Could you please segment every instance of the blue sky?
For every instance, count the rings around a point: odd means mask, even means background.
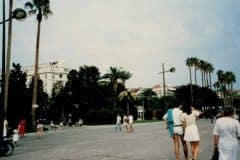
[[[162,0],[70,0],[51,0],[51,8],[54,14],[47,19],[43,21],[41,33],[40,56],[40,63],[58,60],[62,60],[71,67],[76,68],[83,65],[96,65],[102,74],[106,73],[110,66],[120,67],[131,72],[134,76],[127,83],[127,87],[151,87],[156,84],[162,83],[162,77],[158,74],[161,70],[161,64],[164,62],[166,70],[172,66],[176,68],[176,72],[166,74],[166,80],[168,84],[175,85],[185,84],[189,82],[189,76],[188,69],[185,64],[186,58],[194,56],[203,59],[213,64],[215,69],[214,74],[213,81],[216,81],[215,73],[218,69],[235,72],[237,79],[234,87],[240,89],[240,69],[239,64],[240,52],[240,1],[236,0],[203,0],[199,1],[187,0],[172,0],[170,1]],[[37,23],[34,17],[28,17],[25,21],[21,22],[14,21],[13,40],[12,57],[12,62],[18,62],[25,66],[34,64],[35,44]],[[23,6],[25,0],[20,0],[15,3],[16,7]]]

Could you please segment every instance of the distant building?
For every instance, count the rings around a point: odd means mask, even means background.
[[[60,61],[54,61],[56,62],[52,62],[39,64],[38,69],[38,73],[40,78],[43,82],[43,87],[45,92],[50,96],[52,95],[52,90],[55,83],[60,82],[61,82],[64,86],[67,81],[67,75],[70,69],[64,63]],[[27,86],[29,86],[34,75],[34,65],[30,66],[28,66],[23,68],[23,70],[27,75]]]
[[[160,97],[164,96],[164,89],[163,85],[160,85],[158,84],[152,87],[152,91],[156,93],[158,97]],[[165,85],[165,94],[166,96],[172,94],[176,89],[176,87],[169,85]]]
[[[155,85],[151,88],[154,93],[156,93],[157,96],[160,97],[164,96],[164,91],[163,85],[156,84],[158,85]],[[144,92],[144,88],[139,87],[137,88],[132,88],[128,90],[138,96],[140,96],[141,93]],[[176,88],[175,86],[167,85],[165,87],[166,94],[165,92],[166,95],[170,95],[174,93],[173,92],[177,89]]]
[[[151,88],[154,93],[156,93],[157,96],[160,97],[164,96],[164,90],[163,85],[160,85],[158,84],[156,85]],[[144,106],[144,102],[143,105],[136,106],[138,115],[137,120],[144,120],[144,111],[145,113]],[[136,88],[133,88],[129,89],[130,92],[135,94],[136,96],[141,97],[141,93],[145,92],[144,91],[144,89],[140,87]],[[173,93],[176,89],[176,87],[174,86],[166,85],[165,88],[166,94],[165,92],[166,97],[168,95],[174,94]]]

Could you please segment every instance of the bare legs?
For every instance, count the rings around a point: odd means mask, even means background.
[[[184,155],[185,156],[185,160],[188,160],[188,154],[187,143],[184,139],[184,135],[180,135],[180,138],[182,143]]]
[[[179,136],[175,134],[173,135],[174,147],[176,160],[180,160],[179,151],[179,137],[178,139]]]
[[[188,159],[188,154],[186,141],[183,140],[183,135],[180,136],[176,134],[173,135],[174,147],[176,160],[180,160],[179,147],[179,136],[180,138],[182,143],[184,154],[186,160]]]
[[[199,151],[199,141],[194,141],[190,142],[191,146],[191,150],[192,156],[194,160],[197,160],[198,155]]]

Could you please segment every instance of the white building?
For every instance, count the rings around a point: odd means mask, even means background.
[[[64,63],[59,61],[54,61],[56,62],[52,62],[39,64],[38,69],[38,73],[40,78],[43,82],[44,91],[47,92],[50,97],[52,94],[52,90],[55,83],[60,82],[61,82],[64,86],[67,81],[67,75],[70,69]],[[34,75],[34,65],[30,66],[28,66],[23,68],[23,70],[27,75],[27,86],[29,86]]]
[[[152,91],[156,93],[158,97],[160,97],[164,96],[164,89],[163,85],[160,85],[158,84],[152,87]],[[176,89],[176,87],[169,85],[165,85],[165,94],[166,96],[172,94]]]

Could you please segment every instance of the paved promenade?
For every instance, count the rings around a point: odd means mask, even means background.
[[[75,127],[67,127],[57,131],[49,132],[45,132],[43,139],[36,139],[35,134],[29,134],[24,138],[20,139],[19,146],[17,146],[13,155],[9,157],[1,157],[1,160],[174,160],[174,155],[172,141],[169,137],[164,122],[154,122],[150,123],[134,124],[134,133],[126,134],[128,133],[115,133],[113,130],[114,126],[112,125],[91,126]],[[202,119],[198,121],[201,139],[201,147],[199,159],[202,160],[209,160],[212,152],[212,134],[211,134],[213,127],[209,120]]]

